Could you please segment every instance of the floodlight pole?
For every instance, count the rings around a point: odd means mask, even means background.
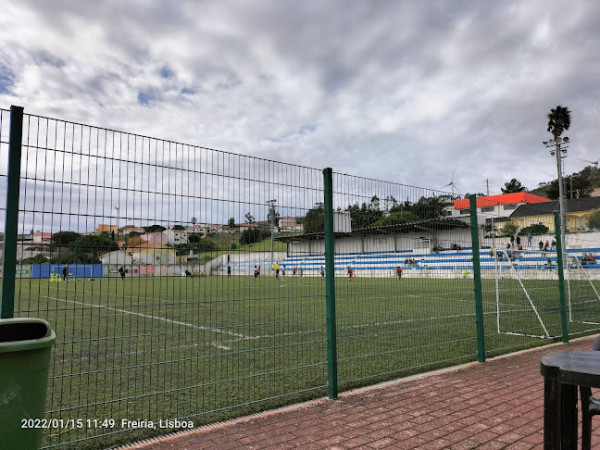
[[[275,203],[278,201],[275,199],[273,199],[266,202],[269,206],[269,210],[271,226],[271,267],[273,267],[274,255],[274,243],[275,211]]]
[[[562,170],[562,160],[566,157],[568,146],[567,145],[570,141],[568,137],[562,138],[559,136],[549,141],[544,141],[544,145],[548,148],[551,148],[550,153],[551,155],[556,157],[557,172],[559,192],[559,210],[561,230],[560,237],[563,251],[566,251],[566,233],[567,229],[566,222],[566,212],[564,194],[564,190]]]

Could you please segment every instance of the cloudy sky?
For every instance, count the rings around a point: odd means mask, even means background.
[[[493,195],[513,176],[531,189],[556,177],[556,164],[541,143],[552,136],[546,131],[548,110],[560,104],[572,110],[571,146],[565,172],[576,172],[600,157],[598,143],[600,136],[600,3],[596,0],[461,1],[409,0],[284,0],[132,1],[0,0],[0,108],[22,105],[26,112],[317,168],[331,167],[338,172],[436,189],[448,184],[453,174],[459,193],[486,192],[486,179]]]

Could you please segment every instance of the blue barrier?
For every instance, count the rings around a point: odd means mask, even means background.
[[[103,275],[103,264],[66,264],[68,276],[76,278],[101,278]],[[51,274],[57,275],[62,278],[65,264],[34,264],[32,267],[32,278],[49,278]]]

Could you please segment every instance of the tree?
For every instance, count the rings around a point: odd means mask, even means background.
[[[465,199],[468,199],[471,195],[475,195],[476,198],[487,196],[483,193],[479,192],[477,193],[472,194],[470,193],[466,193],[464,196]]]
[[[522,192],[527,190],[526,186],[522,186],[521,182],[514,178],[507,182],[505,183],[504,188],[501,188],[502,193],[504,194]]]
[[[49,262],[49,259],[42,255],[43,254],[39,254],[32,257],[24,259],[20,262],[23,264],[44,264]]]
[[[571,119],[570,116],[571,112],[569,111],[567,107],[563,107],[559,105],[551,111],[548,115],[548,126],[547,131],[552,133],[555,139],[555,140],[562,135],[562,133],[570,128]]]
[[[235,223],[235,218],[233,217],[231,217],[228,222],[228,227],[233,228],[235,228],[236,224]]]
[[[198,250],[209,250],[218,249],[218,246],[216,242],[211,239],[207,237],[208,238],[205,238],[201,239],[197,246]]]
[[[197,223],[197,219],[196,217],[192,217],[191,220],[192,225],[195,225]]]
[[[248,224],[252,224],[255,223],[255,219],[253,215],[249,212],[245,215],[246,221]]]
[[[161,232],[166,230],[166,228],[160,225],[154,224],[154,225],[143,227],[144,231],[145,231],[148,233],[157,232]]]
[[[74,263],[90,263],[95,264],[100,263],[99,255],[102,254],[118,250],[119,248],[118,244],[112,239],[108,233],[103,233],[99,235],[92,235],[80,236],[72,245],[73,251]]]
[[[352,228],[362,228],[372,226],[374,223],[383,218],[384,214],[380,209],[380,201],[376,195],[371,198],[371,202],[367,205],[364,201],[360,207],[358,203],[348,206],[347,211],[349,211],[351,218]]]
[[[202,237],[202,235],[195,233],[193,233],[188,235],[188,242],[191,243],[197,243],[201,241]]]
[[[409,211],[404,211],[400,212],[395,212],[388,215],[389,216],[380,219],[371,225],[373,226],[381,226],[399,224],[416,221],[418,221],[420,218],[411,212]]]
[[[324,221],[324,203],[316,203],[307,213],[304,219],[303,224],[303,229],[305,233],[324,232],[325,228]]]
[[[600,210],[597,210],[590,215],[588,223],[588,227],[591,229],[600,230]]]
[[[261,241],[268,236],[270,236],[270,232],[266,230],[255,227],[256,228],[248,228],[243,231],[240,237],[240,244],[250,244]]]
[[[565,185],[563,191],[566,198],[576,198],[589,197],[593,189],[591,184],[588,178],[578,174],[574,174],[569,177],[563,179]],[[546,185],[546,195],[549,199],[556,200],[559,196],[558,180],[556,179]]]
[[[398,202],[393,196],[389,195],[384,199],[384,209],[387,211],[391,210],[393,208],[398,206]]]
[[[529,234],[533,236],[538,235],[543,235],[548,234],[549,230],[549,228],[543,224],[539,223],[535,224],[533,224],[528,227],[523,228],[519,231],[519,235],[525,236]]]
[[[514,236],[518,230],[518,226],[512,222],[508,222],[503,226],[502,230],[504,235],[507,236]]]
[[[406,205],[410,211],[421,219],[432,219],[437,218],[443,216],[444,208],[444,201],[439,197],[436,196],[432,197],[421,197],[418,202],[412,205]]]
[[[57,246],[68,246],[72,244],[76,240],[81,237],[81,234],[73,231],[60,231],[53,234],[51,238],[51,243]]]
[[[273,223],[275,227],[277,227],[279,223],[280,214],[277,212],[274,205],[270,205],[267,217],[269,224]]]

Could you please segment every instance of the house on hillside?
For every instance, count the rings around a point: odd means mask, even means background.
[[[521,228],[529,227],[534,224],[541,223],[549,228],[551,234],[555,232],[554,221],[554,212],[559,210],[559,201],[551,201],[543,203],[526,205],[521,205],[511,214],[510,219]],[[567,232],[585,231],[588,230],[588,224],[590,215],[595,212],[600,210],[600,197],[588,197],[576,199],[565,199],[566,217]]]
[[[133,260],[132,263],[139,265],[168,265],[176,263],[176,252],[174,249],[158,244],[150,245],[146,247],[136,248],[131,254]]]
[[[303,232],[303,225],[297,223],[297,219],[293,217],[283,217],[279,219],[279,230],[282,232]]]
[[[33,234],[32,242],[35,244],[49,244],[51,243],[52,233],[40,232],[38,231]]]
[[[183,230],[176,230],[171,229],[160,232],[147,233],[140,236],[141,239],[149,245],[173,245],[171,246],[186,244],[188,243],[188,232]]]
[[[95,232],[98,235],[103,233],[114,234],[118,233],[118,229],[117,225],[107,224],[99,224]]]

